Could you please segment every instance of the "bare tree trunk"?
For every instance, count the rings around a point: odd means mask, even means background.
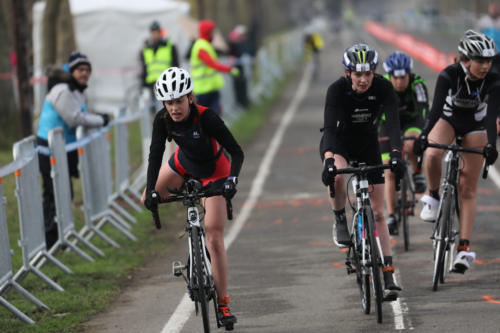
[[[21,132],[24,137],[31,135],[32,133],[31,97],[29,79],[27,49],[27,24],[26,9],[25,11],[24,0],[12,0],[13,14],[14,43],[17,56],[17,73],[18,85]]]
[[[70,53],[77,49],[75,38],[72,14],[71,15],[69,0],[60,1],[59,14],[57,20],[57,44],[56,63],[60,64],[66,62]],[[83,53],[88,53],[84,50],[82,50]]]
[[[18,139],[19,128],[14,97],[14,90],[12,82],[12,68],[9,55],[9,40],[7,30],[7,25],[5,8],[3,5],[0,9],[0,91],[0,145],[3,148],[8,146],[13,140]]]
[[[56,63],[57,38],[56,29],[56,23],[59,9],[60,1],[47,0],[45,8],[43,17],[42,38],[42,43],[43,47],[42,54],[42,64],[44,68],[52,64]]]
[[[44,67],[54,64],[60,65],[66,62],[70,53],[77,48],[74,35],[73,21],[68,0],[47,0],[43,20],[43,50],[42,63]]]
[[[197,5],[198,19],[201,20],[206,18],[205,5],[205,1],[203,0],[197,0]]]

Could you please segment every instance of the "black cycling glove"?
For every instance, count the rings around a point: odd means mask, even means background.
[[[325,160],[324,164],[324,168],[322,172],[322,181],[325,186],[329,186],[334,184],[336,172],[336,168],[334,163],[335,161],[333,157],[330,157]]]
[[[418,156],[421,156],[426,148],[427,146],[428,141],[427,140],[427,136],[424,134],[420,134],[420,136],[414,140],[413,149],[414,154]]]
[[[224,183],[223,188],[223,196],[227,199],[229,200],[233,198],[237,192],[236,185],[238,181],[237,182],[237,177],[228,177]]]
[[[495,162],[498,157],[498,152],[496,148],[496,147],[491,144],[487,144],[484,148],[483,151],[484,157],[485,155],[486,163],[487,165],[491,165],[495,163]]]
[[[149,210],[152,211],[156,211],[157,209],[160,196],[159,195],[155,190],[152,190],[147,193],[146,192],[146,197],[144,203],[145,207]]]
[[[395,175],[398,180],[402,178],[404,174],[405,168],[405,166],[401,158],[401,152],[397,151],[398,150],[394,150],[390,152],[390,161],[391,169]]]

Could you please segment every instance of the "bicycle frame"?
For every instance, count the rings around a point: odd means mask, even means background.
[[[354,175],[351,181],[352,186],[353,190],[356,195],[356,207],[353,219],[353,224],[351,230],[360,232],[365,229],[362,224],[367,222],[361,217],[363,216],[365,207],[371,206],[368,189],[369,189],[369,184],[366,176],[362,176],[361,179],[356,175]],[[356,235],[361,241],[362,263],[364,266],[368,264],[366,257],[366,235],[363,231],[361,234]],[[383,255],[380,240],[378,235],[378,231],[375,224],[373,226],[374,232],[376,239],[379,255],[381,259],[382,265],[384,264],[383,259]]]

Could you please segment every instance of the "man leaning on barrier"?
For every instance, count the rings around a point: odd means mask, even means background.
[[[48,70],[47,93],[41,113],[37,135],[37,145],[42,146],[48,146],[48,133],[52,128],[63,127],[66,143],[76,142],[76,130],[77,126],[95,127],[106,126],[109,121],[109,115],[91,114],[86,112],[86,108],[84,92],[91,74],[91,64],[88,57],[75,50],[69,57],[68,62],[62,68],[53,68]],[[52,180],[50,174],[51,169],[49,156],[39,153],[39,165],[42,176],[43,190],[43,201],[45,232],[47,248],[51,248],[58,238],[57,226],[55,220],[55,204]],[[78,156],[76,151],[68,152],[68,164],[70,177],[78,178]],[[72,197],[73,192],[71,188]]]

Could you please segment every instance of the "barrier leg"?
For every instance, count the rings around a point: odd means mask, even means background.
[[[33,295],[26,290],[20,285],[14,281],[11,281],[10,283],[14,289],[40,308],[47,310],[49,310],[49,307],[47,306]]]
[[[112,208],[116,209],[116,211],[117,211],[128,220],[133,223],[135,223],[137,222],[136,218],[131,215],[124,209],[113,200],[112,200],[110,204]]]
[[[102,232],[99,228],[93,227],[92,228],[89,233],[85,238],[86,241],[90,241],[91,238],[96,234],[109,244],[114,247],[116,248],[120,248],[120,245],[108,236]]]
[[[66,242],[67,246],[76,253],[86,260],[90,262],[94,262],[94,259],[89,255],[75,245],[70,242]]]
[[[73,274],[73,272],[66,266],[63,263],[58,260],[51,254],[46,251],[42,251],[44,252],[44,256],[51,262],[63,271],[68,274]]]
[[[46,257],[42,256],[36,256],[35,259],[32,260],[31,264],[40,269],[44,266],[47,260]],[[61,248],[62,244],[62,243],[61,239],[58,239],[53,245],[48,252],[49,253],[53,255]],[[36,263],[36,262],[39,258],[40,260],[40,261]]]
[[[35,267],[31,266],[29,270],[31,271],[37,276],[48,284],[53,288],[58,291],[64,291],[64,289],[59,285],[48,277],[42,272]]]
[[[112,215],[109,215],[107,219],[109,223],[110,223],[117,229],[121,232],[128,238],[133,241],[135,241],[138,239],[126,229],[113,219]]]
[[[105,255],[102,251],[91,243],[86,240],[77,233],[73,231],[71,233],[72,237],[73,236],[80,242],[87,246],[87,247],[98,255],[102,257],[106,256]],[[69,241],[68,243],[70,243]]]
[[[119,197],[123,199],[128,205],[132,207],[135,211],[140,212],[143,210],[124,192],[120,192],[122,193],[119,193]]]
[[[0,295],[0,304],[4,306],[6,308],[17,317],[26,323],[34,325],[36,323],[29,317],[25,314],[19,310],[14,306],[2,297]]]
[[[141,202],[141,194],[133,188],[130,185],[127,189],[132,195],[132,197],[136,199],[139,202]],[[140,207],[140,208],[142,212],[142,207]]]
[[[123,227],[129,230],[131,230],[131,226],[119,215],[117,213],[110,209],[109,211],[109,215],[108,216],[113,218],[116,221]]]

